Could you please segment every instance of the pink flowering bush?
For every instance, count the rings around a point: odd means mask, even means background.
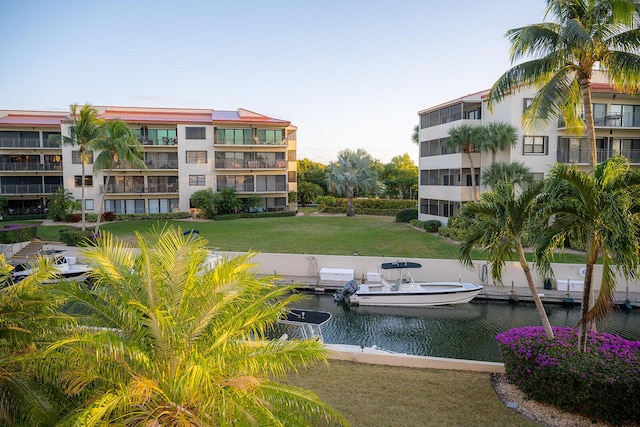
[[[496,336],[508,379],[529,397],[541,402],[549,403],[568,411],[580,413],[587,416],[616,424],[640,423],[640,407],[637,403],[640,395],[640,342],[627,340],[607,333],[593,332],[589,334],[586,352],[577,352],[578,329],[554,327],[555,339],[549,340],[546,336],[543,327],[522,327],[503,332]]]

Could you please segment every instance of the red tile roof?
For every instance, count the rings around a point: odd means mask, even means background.
[[[105,119],[109,120],[118,118],[126,122],[160,123],[211,123],[212,120],[211,113],[170,112],[138,111],[129,111],[107,110],[100,116]]]
[[[59,126],[65,115],[31,115],[9,114],[6,116],[0,118],[0,125],[14,125],[37,126]]]

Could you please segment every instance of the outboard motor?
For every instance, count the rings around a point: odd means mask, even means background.
[[[352,295],[355,294],[358,289],[358,286],[355,280],[352,279],[345,284],[342,290],[336,291],[333,295],[334,300],[337,302],[341,302],[348,298]]]

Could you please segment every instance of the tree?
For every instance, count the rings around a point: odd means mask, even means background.
[[[82,206],[80,202],[76,200],[71,192],[60,187],[59,187],[49,200],[48,205],[49,213],[54,221],[65,221],[73,211],[80,210]]]
[[[105,185],[100,203],[97,221],[94,232],[97,234],[99,230],[101,216],[104,211],[104,202],[109,186],[114,164],[121,162],[126,164],[135,169],[147,169],[144,159],[143,148],[133,131],[127,126],[125,122],[119,119],[110,120],[106,125],[106,135],[102,138],[97,139],[93,145],[93,149],[100,152],[94,162],[93,171],[108,170]]]
[[[300,181],[298,184],[298,190],[297,192],[298,200],[303,206],[312,203],[320,196],[324,194],[321,187],[317,184],[312,182],[306,181]]]
[[[475,168],[472,155],[472,152],[476,150],[480,147],[484,132],[480,127],[465,124],[451,128],[448,133],[449,136],[445,143],[446,147],[452,150],[459,151],[466,154],[470,165],[471,183],[474,201],[478,201],[478,195],[475,174]]]
[[[275,284],[274,278],[258,278],[251,263],[251,253],[219,261],[214,269],[204,268],[205,262],[210,253],[205,239],[184,236],[180,229],[165,229],[148,236],[137,235],[137,252],[110,234],[105,232],[94,247],[87,248],[83,255],[94,268],[91,276],[93,288],[72,283],[61,283],[58,288],[73,304],[71,308],[80,315],[82,322],[70,337],[53,343],[43,355],[42,370],[57,378],[67,393],[82,396],[85,402],[64,420],[65,424],[194,426],[229,425],[346,425],[344,418],[325,404],[312,392],[278,382],[287,373],[324,359],[323,344],[316,340],[266,340],[267,333],[284,314],[289,304],[303,297],[293,293],[293,285]]]
[[[496,188],[497,184],[507,182],[523,187],[533,182],[533,175],[528,167],[524,163],[520,162],[504,163],[506,162],[497,162],[488,167],[482,174],[482,182],[492,188]]]
[[[585,133],[590,152],[590,165],[593,173],[597,164],[597,151],[591,96],[591,81],[595,66],[604,69],[611,84],[620,91],[636,93],[640,88],[640,56],[636,53],[640,42],[638,26],[640,19],[640,3],[636,0],[547,0],[546,16],[550,15],[554,20],[509,30],[506,35],[511,44],[510,61],[517,64],[501,76],[492,87],[488,96],[488,106],[525,87],[535,87],[537,92],[523,115],[523,123],[530,129],[539,123],[547,125],[562,114],[568,131],[580,135]],[[533,59],[519,62],[528,57]]]
[[[324,195],[328,190],[327,186],[326,169],[325,165],[313,161],[306,158],[297,161],[297,179],[298,183],[305,181],[314,183],[321,187]]]
[[[54,279],[57,272],[47,259],[39,258],[32,265],[34,273],[17,283],[12,283],[10,276],[13,267],[6,263],[4,256],[0,254],[0,391],[0,425],[54,425],[63,406],[56,404],[56,399],[51,390],[55,388],[53,384],[40,381],[31,370],[29,361],[46,342],[50,340],[61,327],[71,320],[67,317],[58,313],[58,309],[64,302],[61,298],[51,295],[40,283]]]
[[[327,166],[327,180],[329,189],[339,195],[346,195],[347,199],[347,216],[355,216],[355,211],[353,201],[356,191],[369,191],[374,188],[378,180],[378,175],[371,167],[373,160],[369,154],[363,149],[359,149],[356,151],[346,149],[339,152],[337,161],[332,163]]]
[[[72,104],[70,116],[67,121],[69,128],[69,136],[62,136],[62,143],[78,147],[79,151],[78,156],[82,166],[81,179],[81,201],[82,223],[82,230],[85,230],[85,177],[86,175],[85,170],[90,158],[91,158],[93,146],[105,138],[105,122],[98,117],[98,111],[89,105],[85,105],[78,111],[78,104]]]
[[[401,156],[396,156],[392,158],[390,163],[385,164],[382,170],[379,174],[379,179],[384,183],[386,190],[386,196],[390,198],[399,198],[410,199],[417,197],[418,177],[418,168],[413,162],[409,155],[406,153]]]
[[[420,141],[419,140],[419,126],[417,125],[415,125],[413,129],[412,138],[412,142],[416,144],[417,145],[419,145]]]
[[[208,188],[206,189],[198,190],[193,193],[190,198],[190,203],[192,207],[201,210],[205,217],[210,219],[214,216],[216,212],[215,199],[215,194],[212,188]]]
[[[530,228],[536,207],[536,198],[540,191],[540,185],[533,186],[524,190],[518,197],[515,193],[513,185],[508,182],[501,182],[495,188],[493,192],[483,193],[481,201],[467,203],[461,208],[459,216],[462,229],[466,230],[458,248],[458,255],[461,262],[468,266],[472,265],[471,250],[477,247],[484,251],[490,264],[492,277],[498,284],[502,285],[502,274],[506,260],[511,260],[514,251],[523,271],[547,336],[551,340],[554,336],[553,331],[534,283],[530,267],[524,253],[523,244],[523,236]]]
[[[637,216],[640,185],[640,172],[631,170],[627,159],[618,155],[597,166],[593,175],[566,164],[556,164],[545,183],[544,202],[539,211],[542,221],[552,221],[552,225],[541,235],[537,250],[538,263],[543,270],[550,271],[547,261],[555,248],[564,247],[566,241],[586,246],[586,268],[580,325],[580,337],[579,342],[584,350],[587,332],[594,329],[596,320],[602,319],[612,306],[615,284],[614,271],[619,270],[627,277],[633,277],[640,265],[639,255],[640,245],[638,238],[640,227]],[[593,267],[602,255],[602,273],[601,288],[594,306]]]
[[[484,131],[481,131],[481,137],[480,150],[484,152],[491,152],[493,165],[496,161],[497,152],[502,151],[508,148],[516,146],[518,139],[518,129],[506,122],[492,122],[483,127]]]
[[[222,214],[232,213],[236,213],[242,209],[243,205],[242,201],[238,198],[236,190],[233,188],[228,187],[222,191],[214,194],[213,202],[215,207],[216,212]]]

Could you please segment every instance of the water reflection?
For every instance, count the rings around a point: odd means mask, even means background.
[[[419,355],[489,361],[501,361],[495,337],[498,333],[516,327],[541,324],[537,311],[532,303],[510,304],[506,302],[475,300],[467,304],[419,308],[373,307],[350,307],[335,303],[330,295],[312,295],[295,306],[301,308],[328,311],[334,316],[321,328],[326,342],[370,346],[374,345],[397,352]],[[599,325],[599,329],[632,340],[640,340],[640,310],[636,309],[631,311],[615,310],[607,320]],[[552,326],[575,326],[580,314],[579,306],[545,305]]]

